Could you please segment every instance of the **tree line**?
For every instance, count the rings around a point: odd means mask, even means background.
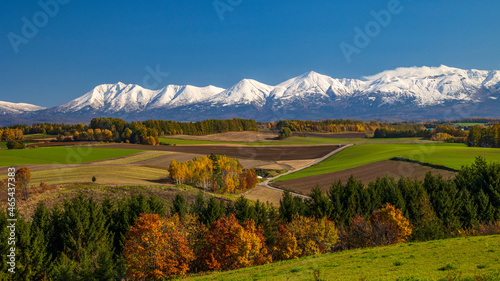
[[[0,140],[3,141],[8,141],[23,140],[24,135],[22,130],[18,128],[0,128]]]
[[[322,132],[330,133],[353,132],[372,132],[379,128],[382,128],[394,130],[410,130],[415,131],[426,128],[422,125],[424,124],[410,122],[388,123],[373,121],[364,121],[336,119],[328,119],[317,121],[307,120],[281,120],[278,122],[274,122],[260,123],[260,125],[269,129],[274,129],[279,130],[285,127],[289,128],[292,132]]]
[[[485,147],[500,148],[500,123],[496,123],[488,127],[476,126],[471,127],[468,135],[467,142],[469,146],[480,147]]]
[[[209,119],[204,121],[192,122],[179,122],[167,120],[150,120],[139,122],[131,122],[129,123],[122,119],[100,117],[102,118],[93,118],[89,124],[85,125],[81,123],[77,124],[37,123],[30,126],[26,125],[15,125],[0,129],[0,139],[5,140],[15,139],[22,140],[23,135],[40,133],[58,136],[58,141],[104,141],[137,143],[158,145],[158,137],[164,135],[174,135],[178,134],[195,135],[202,135],[235,131],[258,131],[257,123],[253,120],[236,118],[232,119],[224,120]]]
[[[255,187],[258,180],[256,172],[252,169],[244,170],[238,159],[225,156],[211,154],[211,155],[198,158],[185,162],[180,162],[174,159],[171,162],[169,168],[169,176],[178,184],[188,184],[215,192],[222,193],[228,192],[233,193],[237,191],[241,191]]]

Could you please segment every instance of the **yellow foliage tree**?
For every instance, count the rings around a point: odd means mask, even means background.
[[[325,217],[321,219],[308,218],[297,215],[292,219],[292,221],[285,226],[286,231],[295,237],[298,243],[298,247],[301,251],[301,256],[309,256],[333,251],[333,249],[338,239],[338,233],[334,224]]]

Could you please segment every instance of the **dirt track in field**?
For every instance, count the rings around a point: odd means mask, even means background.
[[[111,144],[109,145],[105,145],[106,148],[121,149],[129,149],[152,150],[167,151],[203,155],[208,155],[212,153],[219,155],[225,155],[233,158],[259,160],[270,161],[278,161],[295,160],[314,159],[319,158],[338,148],[337,146],[331,145],[299,146],[248,146],[226,145],[199,145],[157,146],[143,145],[121,144]]]
[[[422,180],[425,178],[425,174],[430,171],[433,173],[439,173],[445,178],[453,177],[456,173],[445,170],[436,169],[412,163],[387,160],[384,161],[373,163],[341,171],[295,179],[273,182],[270,185],[278,188],[285,189],[305,195],[309,195],[311,189],[318,185],[319,185],[322,190],[327,191],[333,182],[340,180],[345,183],[351,175],[366,184],[379,178],[388,175],[396,178],[405,177],[415,178]]]

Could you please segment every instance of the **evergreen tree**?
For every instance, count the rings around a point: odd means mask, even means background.
[[[171,214],[179,214],[181,217],[187,214],[189,210],[189,205],[182,195],[178,194],[177,194],[174,199],[173,201],[173,205],[171,208]]]
[[[200,216],[200,221],[206,225],[210,225],[215,221],[222,217],[224,214],[224,208],[223,203],[213,197],[211,197],[208,201],[205,209],[203,212],[202,216]]]
[[[340,180],[333,183],[329,189],[328,194],[329,200],[332,206],[330,217],[331,220],[340,224],[344,223],[347,220],[344,216],[344,210],[345,210],[343,202],[344,202],[344,186]]]
[[[234,205],[235,210],[234,211],[235,216],[238,220],[240,224],[242,224],[247,221],[252,220],[256,221],[255,220],[255,216],[254,209],[250,207],[249,200],[248,200],[242,196],[240,196],[236,201]]]
[[[471,229],[476,226],[477,222],[477,206],[470,196],[470,192],[466,189],[462,189],[460,192],[460,206],[459,215],[462,226],[465,228]]]
[[[312,216],[319,219],[325,217],[330,217],[331,215],[333,206],[329,201],[328,196],[321,190],[319,186],[312,189],[311,196],[310,194],[311,199],[307,201],[309,211]]]
[[[206,203],[205,201],[203,192],[199,191],[196,196],[194,204],[191,207],[191,213],[195,214],[198,218],[201,218],[206,207]]]
[[[483,190],[480,190],[476,196],[477,212],[478,220],[484,223],[491,222],[495,220],[495,211],[493,207],[491,205],[489,201],[489,197],[487,196]]]
[[[300,211],[297,209],[296,202],[292,195],[289,191],[285,190],[284,189],[282,199],[280,199],[280,203],[279,210],[280,218],[286,221],[287,222],[291,222],[295,214],[296,214]]]

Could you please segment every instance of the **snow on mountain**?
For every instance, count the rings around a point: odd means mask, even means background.
[[[148,109],[163,108],[161,107],[169,108],[197,103],[211,97],[216,94],[224,90],[224,89],[211,86],[201,88],[192,86],[181,86],[171,85],[159,90],[149,90],[137,85],[118,82],[115,84],[105,84],[97,86],[93,90],[82,96],[74,100],[55,108],[55,111],[64,113],[85,110],[92,110],[101,111],[109,113],[120,112],[130,113],[143,111]]]
[[[204,101],[212,97],[217,94],[221,93],[225,89],[213,86],[201,87],[171,85],[169,85],[162,89],[161,89],[154,99],[147,108],[149,109],[168,108],[172,108],[180,106],[184,106]]]
[[[255,80],[249,79],[244,79],[239,82],[230,88],[220,93],[207,101],[213,104],[222,104],[226,106],[238,104],[253,104],[260,107],[264,106],[268,97],[270,93],[274,88],[274,87],[261,83]]]
[[[409,99],[417,106],[429,106],[443,103],[446,101],[468,101],[472,102],[479,101],[479,97],[475,95],[480,89],[489,88],[500,82],[500,76],[498,71],[465,70],[449,67],[443,65],[439,67],[421,67],[399,68],[392,70],[382,72],[373,76],[363,77],[367,83],[365,87],[360,89],[360,95],[370,95],[377,94],[383,100],[382,104],[392,104]]]
[[[0,101],[0,115],[13,114],[19,114],[23,113],[36,111],[41,110],[46,108],[40,106],[24,103],[16,103],[6,102]]]
[[[91,91],[81,97],[55,108],[56,111],[61,112],[72,112],[82,110],[100,110],[108,112],[116,112],[120,111],[127,112],[134,112],[144,110],[147,105],[158,92],[142,88],[141,86],[130,84],[125,84],[120,82],[115,84],[105,84],[97,86]]]
[[[203,87],[170,85],[158,90],[150,90],[137,85],[120,83],[99,85],[84,95],[65,104],[45,110],[41,107],[31,105],[0,102],[0,115],[25,113],[30,120],[43,116],[47,118],[71,116],[86,118],[97,116],[114,116],[140,119],[147,118],[168,118],[178,120],[197,120],[207,118],[227,118],[243,116],[261,120],[267,120],[279,118],[308,118],[312,119],[372,116],[394,116],[402,118],[411,112],[414,119],[420,116],[444,116],[442,111],[447,110],[447,116],[469,114],[473,116],[498,116],[498,108],[500,100],[500,71],[466,70],[442,65],[438,67],[408,67],[384,71],[378,74],[357,79],[337,79],[311,71],[274,86],[267,85],[251,79],[244,79],[227,89],[211,86]]]
[[[275,99],[287,100],[301,98],[315,97],[330,98],[326,93],[333,84],[335,84],[335,79],[328,76],[319,74],[313,71],[312,71],[299,76],[288,80],[276,86],[274,90],[271,93],[271,97]]]

